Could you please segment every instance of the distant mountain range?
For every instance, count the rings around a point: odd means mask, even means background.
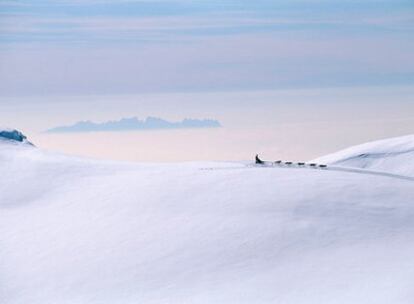
[[[148,117],[144,120],[141,120],[136,117],[124,118],[117,121],[110,121],[101,123],[97,123],[89,121],[81,121],[69,126],[60,126],[46,130],[47,133],[61,133],[84,132],[120,131],[144,130],[177,129],[202,128],[217,128],[222,126],[218,120],[204,119],[187,119],[177,122],[171,122],[160,118],[152,117]]]

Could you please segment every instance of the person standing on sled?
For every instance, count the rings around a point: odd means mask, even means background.
[[[264,161],[261,160],[257,154],[255,157],[255,160],[256,164],[264,164]]]

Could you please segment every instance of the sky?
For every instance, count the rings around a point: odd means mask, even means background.
[[[414,49],[414,2],[402,0],[262,0],[252,1],[230,0],[213,1],[193,0],[57,0],[17,1],[0,0],[0,107],[0,124],[22,129],[45,148],[71,153],[96,157],[129,160],[146,160],[245,159],[257,151],[274,158],[281,155],[300,159],[314,157],[360,141],[413,133]],[[93,134],[46,135],[42,131],[56,126],[72,124],[82,120],[102,122],[136,116],[141,119],[150,116],[179,121],[185,118],[218,119],[223,126],[220,130],[198,130]],[[310,132],[314,133],[311,141],[298,145],[297,141]],[[123,148],[105,150],[109,138]],[[352,125],[364,121],[364,127]],[[322,118],[318,114],[318,108],[325,114]],[[89,146],[84,143],[91,141],[96,144]],[[194,145],[209,146],[195,149]],[[282,133],[285,139],[275,136]]]

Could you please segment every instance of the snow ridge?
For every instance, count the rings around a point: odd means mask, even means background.
[[[406,136],[371,142],[356,146],[313,160],[315,162],[320,162],[332,165],[338,165],[346,167],[351,167],[363,169],[367,169],[386,172],[414,177],[414,134]]]

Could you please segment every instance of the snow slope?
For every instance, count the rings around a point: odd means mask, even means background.
[[[140,164],[93,161],[46,152],[28,145],[16,145],[0,141],[0,302],[9,304],[80,303],[222,303],[414,303],[414,259],[414,182],[392,177],[324,170],[255,167],[237,163]]]
[[[351,167],[361,168],[381,171],[409,176],[414,177],[414,135],[400,137],[376,141],[352,147],[314,160],[314,162]]]

